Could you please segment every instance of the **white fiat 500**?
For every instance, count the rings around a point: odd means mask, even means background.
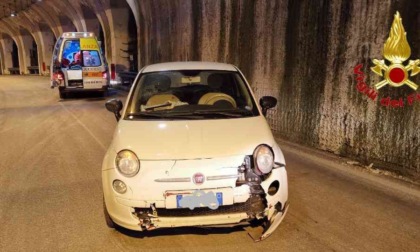
[[[106,103],[106,108],[114,114],[118,122],[112,141],[103,161],[102,174],[104,197],[104,212],[107,225],[112,228],[118,225],[129,229],[143,231],[161,228],[188,226],[229,226],[244,225],[250,234],[256,241],[265,239],[279,226],[288,208],[288,185],[284,157],[272,134],[264,116],[268,110],[276,105],[277,101],[274,97],[266,96],[261,98],[258,105],[249,85],[241,72],[233,65],[219,63],[199,62],[174,62],[150,65],[140,71],[131,89],[124,107],[120,100],[112,99]]]

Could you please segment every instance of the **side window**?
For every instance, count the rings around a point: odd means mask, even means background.
[[[59,59],[59,55],[60,49],[63,39],[64,38],[59,38],[56,43],[54,47],[52,61],[53,61],[52,63],[53,67],[57,62],[61,61]]]

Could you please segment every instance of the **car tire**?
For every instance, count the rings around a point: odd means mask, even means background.
[[[103,201],[103,208],[105,220],[107,226],[112,229],[115,229],[116,225],[114,221],[111,218],[107,210],[106,205],[104,199]]]
[[[60,90],[59,91],[59,95],[60,99],[66,99],[67,97],[67,95],[64,91]]]

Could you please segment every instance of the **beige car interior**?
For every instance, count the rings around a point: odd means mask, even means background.
[[[147,100],[146,107],[151,107],[161,105],[169,102],[172,104],[179,103],[180,101],[178,97],[172,94],[164,93],[170,90],[171,83],[171,79],[167,76],[163,75],[157,75],[152,77],[153,79],[147,81],[150,81],[156,88],[159,93],[152,96]],[[167,109],[167,107],[166,107],[162,107],[164,108],[157,108],[154,110]]]
[[[213,105],[223,107],[232,108],[236,108],[237,104],[235,100],[229,95],[225,93],[221,92],[221,90],[224,80],[223,75],[215,73],[208,76],[207,83],[212,91],[201,96],[197,103],[200,105]],[[170,89],[171,81],[169,77],[163,76],[153,80],[155,81],[160,93],[154,95],[149,98],[146,103],[145,107],[151,107],[161,105],[166,103],[177,104],[182,103],[178,97],[172,94],[164,93],[160,92],[166,92]],[[162,108],[156,108],[156,110],[167,109],[167,106]],[[182,104],[188,104],[187,102]]]
[[[231,96],[221,92],[211,92],[205,94],[199,99],[198,104],[203,105],[219,105],[231,107],[236,108],[237,106],[236,102]],[[220,91],[221,88],[224,83],[223,84],[224,79],[222,75],[218,74],[212,74],[208,76],[207,84],[215,91]]]
[[[198,103],[198,104],[205,105],[215,105],[215,103],[230,103],[235,109],[237,106],[235,100],[230,96],[226,94],[222,93],[207,93],[201,97]]]
[[[163,104],[169,102],[173,103],[180,102],[179,98],[172,94],[156,94],[149,98],[146,104],[146,106],[153,106]]]

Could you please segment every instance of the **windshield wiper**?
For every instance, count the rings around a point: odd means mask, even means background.
[[[186,119],[184,118],[191,119],[201,119],[204,117],[200,116],[194,115],[190,113],[181,113],[183,114],[177,113],[157,113],[143,112],[140,112],[136,113],[131,113],[126,116],[128,116],[146,118],[152,118],[171,119]]]
[[[144,117],[159,118],[163,118],[165,117],[161,114],[156,114],[144,112],[139,112],[137,113],[130,113],[126,116],[131,117]]]
[[[230,110],[226,111],[222,110],[197,110],[192,113],[194,115],[219,115],[223,116],[232,117],[238,118],[244,116],[252,116],[253,114],[251,111],[247,110]]]
[[[172,103],[168,101],[168,102],[156,105],[148,106],[144,106],[144,110],[149,111],[154,111],[154,109],[158,108],[169,107],[167,106],[172,106]]]
[[[245,109],[238,109],[236,110],[197,110],[189,112],[176,112],[172,111],[158,112],[143,112],[131,113],[126,116],[133,117],[151,118],[172,119],[201,119],[205,117],[213,117],[220,116],[230,118],[239,118],[245,116],[251,116],[254,114],[250,111]]]
[[[141,110],[149,111],[153,111],[157,108],[171,107],[169,108],[171,109],[175,108],[173,107],[188,105],[188,103],[178,101],[178,102],[167,101],[167,102],[160,104],[147,106],[145,105],[140,106],[142,107]]]

